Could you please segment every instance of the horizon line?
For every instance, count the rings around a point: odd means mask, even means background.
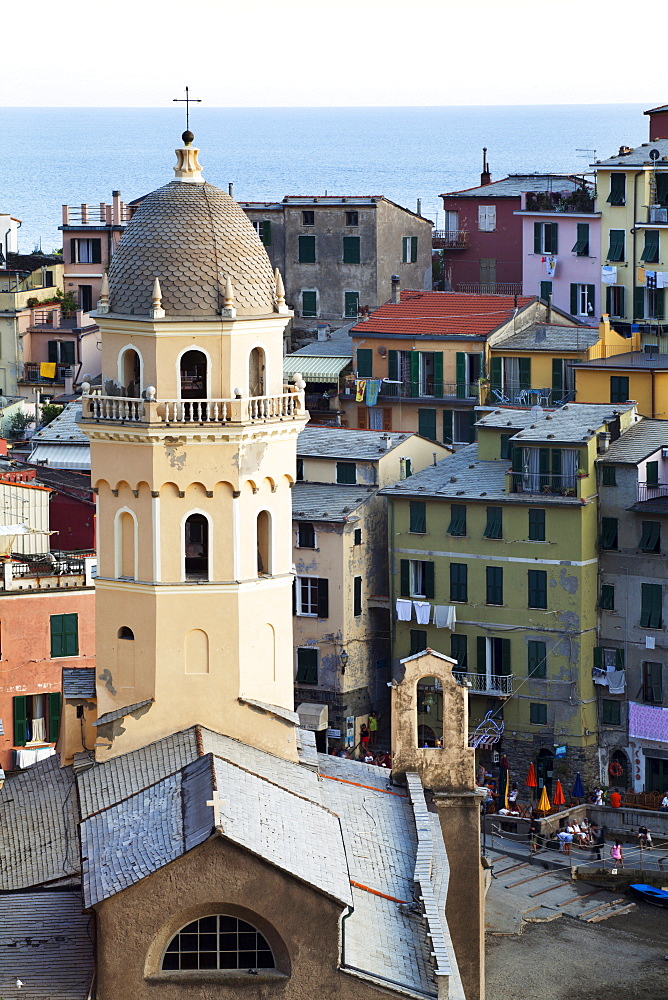
[[[635,101],[605,102],[585,101],[587,102],[560,102],[496,103],[492,104],[478,103],[450,104],[312,104],[258,105],[254,104],[230,105],[211,104],[200,107],[197,111],[210,110],[303,110],[376,109],[473,108],[568,107],[619,107],[644,106],[644,102]],[[167,110],[172,105],[144,105],[140,104],[122,105],[103,104],[95,105],[55,104],[46,105],[20,104],[1,106],[0,111],[41,109],[42,110],[65,109],[92,110]]]

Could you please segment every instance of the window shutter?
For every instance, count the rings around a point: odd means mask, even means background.
[[[478,418],[476,411],[472,410],[469,411],[469,443],[474,443],[477,438],[477,429],[475,425]]]
[[[511,454],[512,470],[515,473],[523,473],[523,449],[519,446],[511,444],[512,450]]]
[[[410,564],[409,560],[402,559],[400,562],[400,597],[410,597]]]
[[[434,599],[435,594],[435,585],[434,562],[424,562],[424,575],[425,597]]]
[[[457,398],[465,398],[467,394],[466,389],[466,354],[463,352],[456,352],[456,394]]]
[[[51,657],[55,658],[63,656],[65,647],[64,640],[64,630],[63,615],[51,615],[50,620],[51,652]]]
[[[48,358],[49,362],[58,362],[58,341],[48,341]]]
[[[318,618],[329,618],[328,586],[328,579],[318,579]]]
[[[634,288],[633,299],[634,303],[633,310],[634,314],[633,319],[643,319],[645,315],[645,291],[644,287],[640,286]]]
[[[398,352],[395,350],[388,350],[388,378],[393,381],[398,381]]]
[[[601,587],[600,606],[602,610],[614,610],[614,586],[612,585],[603,584]]]
[[[92,263],[101,263],[101,239],[91,239],[92,249]]]
[[[644,247],[641,256],[641,260],[648,263],[659,262],[659,234],[658,230],[645,230]]]
[[[556,255],[558,252],[558,223],[550,223],[551,237],[551,243],[550,250],[551,254]]]
[[[65,341],[61,343],[61,362],[67,364],[71,365],[75,363],[75,345],[73,341]]]
[[[436,440],[436,409],[418,409],[418,434],[431,440]]]
[[[362,615],[362,577],[357,575],[354,579],[354,593],[353,597],[354,601],[353,614],[356,618]]]
[[[664,303],[665,299],[665,288],[655,290],[655,318],[659,320],[663,320],[665,311]]]
[[[658,460],[653,461],[648,461],[646,464],[646,485],[658,485],[659,481],[658,474]]]
[[[477,646],[477,672],[480,674],[486,674],[487,668],[487,642],[485,636],[477,636],[476,644]]]
[[[77,239],[70,239],[70,263],[74,264],[78,263],[78,254]]]
[[[298,239],[299,263],[314,263],[316,260],[316,237],[309,235],[300,235]]]
[[[453,410],[443,410],[443,440],[445,444],[453,444]]]
[[[318,650],[314,648],[297,648],[297,672],[296,683],[317,684],[318,678]]]
[[[443,397],[443,352],[434,352],[433,358],[434,368],[434,382],[433,393],[435,397]]]
[[[527,357],[521,357],[518,359],[519,365],[519,380],[520,390],[531,388],[531,358]]]
[[[368,378],[372,377],[373,356],[373,351],[370,349],[357,348],[357,368],[358,376]]]
[[[406,263],[409,259],[409,237],[402,237],[402,262]]]
[[[540,281],[540,298],[547,302],[553,290],[553,285],[552,281]]]
[[[491,389],[500,391],[502,387],[502,358],[498,356],[492,356],[490,363],[490,379]]]
[[[16,696],[13,700],[14,722],[14,746],[25,746],[27,739],[27,696]]]
[[[612,316],[612,288],[609,284],[606,288],[606,313]]]
[[[422,501],[410,501],[410,532],[415,533],[426,533],[426,504]]]
[[[317,317],[317,292],[312,290],[308,291],[302,291],[302,316],[307,317]]]
[[[70,656],[78,655],[78,614],[67,614],[62,616],[63,620],[64,646],[64,656]]]
[[[294,617],[297,613],[297,607],[296,592],[297,582],[296,578],[293,578],[292,587],[292,613]]]
[[[539,222],[534,222],[534,254],[542,254],[542,224]]]
[[[424,651],[427,647],[427,634],[426,630],[414,629],[410,629],[410,654],[411,656]]]
[[[511,672],[511,655],[510,639],[500,639],[501,645],[501,674],[505,676],[509,675]]]
[[[58,739],[61,713],[61,696],[58,691],[57,693],[48,693],[48,736],[49,742],[55,743]]]
[[[343,262],[347,263],[360,264],[360,237],[352,236],[343,236]]]
[[[410,395],[416,398],[419,394],[419,379],[420,359],[418,350],[409,352],[410,360]]]
[[[382,430],[388,431],[392,429],[392,409],[388,407],[389,408],[382,408]]]
[[[467,670],[467,636],[453,633],[451,635],[451,649],[450,653],[451,657],[457,661],[457,665],[456,670],[464,672]]]
[[[564,366],[563,359],[557,358],[552,358],[552,388],[553,392],[562,393],[564,386]]]
[[[561,449],[552,449],[551,453],[552,465],[552,474],[556,476],[561,476],[562,472],[562,453]]]
[[[599,646],[595,646],[593,652],[593,662],[594,668],[599,669],[603,669],[603,649]]]
[[[625,667],[625,657],[623,648],[618,648],[615,653],[616,667],[617,670],[623,670]]]
[[[357,409],[358,418],[357,419],[357,423],[358,429],[367,430],[367,408],[364,406],[358,406]]]
[[[571,315],[577,315],[578,309],[578,285],[575,283],[570,283],[570,311]]]
[[[418,256],[418,236],[411,236],[411,253],[410,262],[413,263],[417,262]]]
[[[624,319],[625,313],[625,296],[626,290],[624,286],[619,286],[618,290],[619,310],[619,317]]]

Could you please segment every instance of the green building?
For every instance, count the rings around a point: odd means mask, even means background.
[[[578,770],[589,784],[600,780],[596,703],[592,672],[596,644],[598,552],[596,456],[638,419],[634,406],[569,404],[556,411],[498,409],[478,420],[478,443],[460,449],[455,455],[381,491],[388,498],[393,619],[393,664],[396,671],[400,659],[428,647],[456,658],[458,675],[468,687],[471,730],[490,712],[504,722],[502,743],[493,749],[509,756],[512,779],[522,786],[530,761],[550,793],[557,776],[570,783]],[[421,738],[427,743],[433,738],[426,718],[421,718]],[[491,749],[480,748],[481,763],[492,765]]]

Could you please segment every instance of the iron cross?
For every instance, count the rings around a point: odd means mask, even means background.
[[[183,99],[173,99],[173,102],[177,102],[186,103],[186,130],[189,130],[189,103],[201,103],[201,99],[194,99],[189,97],[189,88],[187,85],[185,88],[186,97]]]

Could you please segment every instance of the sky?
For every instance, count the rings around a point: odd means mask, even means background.
[[[72,0],[56,10],[51,0],[32,0],[28,15],[20,3],[5,4],[2,16],[2,103],[6,106],[158,107],[167,105],[186,85],[210,107],[373,106],[641,103],[648,107],[668,100],[664,58],[650,39],[664,37],[668,26],[668,2],[648,0],[637,19],[621,0],[564,0],[552,5],[533,0],[402,0],[206,0]]]

